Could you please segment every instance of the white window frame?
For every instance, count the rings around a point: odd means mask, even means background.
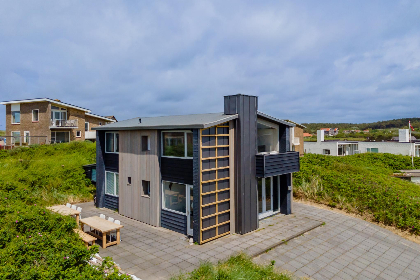
[[[141,196],[146,198],[150,198],[151,194],[151,181],[146,180],[142,180],[142,187],[141,185],[142,189],[141,192],[142,192]],[[148,185],[148,193],[150,194],[145,194],[144,192],[143,181],[150,183]]]
[[[191,185],[175,182],[164,180],[162,180],[161,183],[161,187],[162,201],[161,199],[162,204],[162,208],[163,210],[178,214],[188,216],[189,210],[188,206],[189,198],[189,188],[194,186]],[[163,192],[164,184],[165,182],[172,183],[180,185],[184,185],[186,189],[186,211],[185,213],[170,209],[168,209],[164,207],[165,203],[164,196],[164,190]]]
[[[161,157],[172,158],[192,159],[194,158],[192,157],[188,157],[187,154],[188,154],[187,147],[187,133],[189,133],[193,134],[194,133],[190,130],[169,130],[165,131],[162,131],[161,134]],[[163,146],[164,142],[163,133],[167,133],[165,132],[184,132],[184,157],[168,156],[166,156],[163,154],[164,152]]]
[[[14,144],[16,143],[15,138],[13,134],[13,133],[17,133],[18,132],[19,134],[19,145],[20,145],[22,144],[21,139],[22,141],[20,131],[15,131],[11,131],[12,141],[11,139],[11,144]],[[13,140],[13,143],[12,142]]]
[[[11,124],[20,124],[20,119],[19,122],[13,122],[14,118],[13,113],[15,112],[19,112],[20,116],[21,119],[21,115],[20,111],[11,111]]]
[[[64,131],[51,131],[51,133],[54,133],[54,143],[58,143],[56,141],[56,133],[58,132],[62,132],[67,133]],[[68,133],[69,142],[64,142],[67,143],[71,142],[70,137],[70,133],[68,130],[67,134]],[[50,143],[53,143],[52,138],[51,136]]]
[[[81,131],[79,130],[77,131],[76,132],[76,138],[81,138]]]
[[[141,138],[141,148],[142,152],[150,151],[151,150],[150,145],[150,135],[142,135]],[[143,150],[143,137],[147,137],[147,150]]]
[[[30,131],[24,131],[23,142],[24,143],[28,144],[29,146],[30,144]],[[26,141],[26,136],[27,138],[26,134],[28,134],[28,141]]]
[[[116,187],[117,183],[116,174],[120,175],[119,174],[118,172],[106,171],[105,172],[105,194],[108,195],[116,197],[119,197],[119,193],[117,196],[116,193]],[[114,176],[114,194],[111,194],[107,193],[107,187],[106,189],[107,183],[107,173],[112,173]]]
[[[89,122],[85,122],[85,131],[89,131],[90,131],[90,126]],[[86,129],[86,123],[87,125],[87,130]]]
[[[32,122],[39,122],[39,114],[39,109],[33,109],[32,112]],[[37,111],[38,113],[37,115],[38,119],[38,120],[34,120],[34,111]]]
[[[105,153],[108,153],[119,154],[119,152],[115,152],[117,149],[116,150],[117,145],[118,145],[120,144],[115,142],[117,142],[116,139],[116,134],[118,134],[120,133],[116,131],[114,132],[108,131],[110,132],[105,132]],[[114,134],[114,152],[109,152],[106,151],[107,147],[107,139],[106,134],[112,134],[110,133]]]
[[[331,155],[331,150],[329,149],[323,149],[323,155],[327,155]],[[325,153],[325,151],[329,151],[329,153],[327,153],[329,154]]]

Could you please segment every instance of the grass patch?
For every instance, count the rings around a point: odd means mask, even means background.
[[[240,254],[229,258],[227,261],[219,262],[216,266],[208,262],[201,264],[199,268],[188,274],[182,274],[172,278],[172,280],[200,280],[239,279],[262,279],[285,280],[295,279],[291,274],[285,273],[279,273],[274,270],[274,261],[272,261],[270,265],[259,265],[254,263],[250,258],[244,254]]]
[[[4,130],[0,130],[0,136],[5,136],[5,131]]]
[[[294,196],[318,202],[364,216],[368,219],[401,229],[407,230],[416,235],[420,235],[420,187],[414,183],[390,176],[396,171],[402,169],[411,169],[411,157],[398,155],[365,153],[357,155],[342,157],[308,154],[301,158],[301,171],[294,175]],[[415,168],[420,168],[420,158],[415,158]]]
[[[72,230],[77,226],[75,220],[70,217],[53,213],[45,209],[48,205],[91,200],[94,189],[89,180],[85,178],[82,165],[95,162],[95,144],[88,142],[73,142],[65,144],[44,145],[19,148],[9,151],[0,151],[0,279],[129,279],[128,276],[119,276],[117,271],[112,270],[112,261],[108,258],[101,267],[95,268],[86,263],[98,250],[97,245],[87,249],[82,242]]]

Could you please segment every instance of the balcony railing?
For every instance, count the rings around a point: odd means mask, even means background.
[[[23,136],[0,136],[0,150],[7,150],[12,149],[19,146],[27,146],[37,144],[47,144],[47,136],[25,136],[21,135]]]
[[[85,134],[85,139],[96,139],[96,131],[86,131]]]
[[[78,120],[76,119],[72,120],[51,120],[50,124],[50,128],[77,128],[78,126]]]
[[[256,155],[256,176],[263,178],[280,175],[296,172],[300,171],[299,152],[290,152],[282,153],[272,152],[270,153],[261,153]]]

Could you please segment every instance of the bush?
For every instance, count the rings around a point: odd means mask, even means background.
[[[416,235],[420,235],[420,209],[419,205],[420,199],[420,187],[413,183],[390,176],[401,169],[411,169],[411,157],[387,154],[378,154],[366,153],[357,155],[341,157],[307,154],[301,159],[301,171],[294,175],[295,196],[310,199],[336,207],[342,208],[354,213],[371,216],[374,221],[409,231]],[[420,158],[415,158],[415,168],[420,168]]]
[[[63,216],[46,210],[45,206],[54,204],[91,199],[94,189],[85,178],[82,165],[95,162],[95,144],[87,142],[73,142],[68,144],[64,144],[33,146],[0,152],[0,272],[0,279],[128,279],[128,276],[119,276],[117,271],[110,269],[112,263],[108,261],[102,267],[93,267],[87,263],[98,250],[98,246],[92,246],[89,250],[73,231],[76,226],[75,220],[67,216]]]

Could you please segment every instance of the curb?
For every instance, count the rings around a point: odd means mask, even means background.
[[[262,249],[251,255],[252,258],[258,257],[259,256],[274,248],[279,246],[297,237],[301,236],[301,235],[310,231],[323,225],[325,223],[323,222],[317,222],[319,223],[307,229],[301,231],[283,240],[264,249]]]

